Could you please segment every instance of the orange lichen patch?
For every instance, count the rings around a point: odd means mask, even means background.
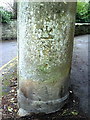
[[[33,95],[34,91],[35,90],[37,85],[38,85],[37,82],[35,82],[31,80],[25,80],[27,81],[23,80],[25,81],[21,83],[20,86],[20,90],[24,95],[27,99],[28,98],[33,99]]]

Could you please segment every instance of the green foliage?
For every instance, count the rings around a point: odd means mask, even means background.
[[[90,19],[90,3],[88,2],[77,2],[77,6],[76,17],[76,22],[82,23],[86,22],[86,23],[90,22],[89,17]]]
[[[6,10],[2,7],[0,7],[0,12],[1,22],[4,23],[9,23],[13,16],[12,12],[10,12]]]
[[[76,17],[76,22],[79,23],[77,22],[82,23],[86,23],[84,22],[89,23],[90,23],[90,2],[77,2],[77,6]],[[13,13],[6,10],[2,7],[0,7],[0,17],[2,17],[2,21],[0,22],[5,23],[9,23],[12,18],[14,18],[14,14]]]

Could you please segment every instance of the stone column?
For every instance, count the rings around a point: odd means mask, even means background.
[[[72,55],[73,41],[74,26],[75,20],[75,13],[76,3],[66,2],[68,3],[60,2],[36,2],[38,3],[32,2],[20,2],[19,4],[18,17],[18,52],[19,50],[18,57],[18,74],[19,84],[18,97],[19,113],[20,117],[33,112],[36,113],[41,113],[39,112],[49,113],[54,112],[58,110],[64,105],[66,100],[67,100],[69,94],[68,90],[70,82],[69,79]]]

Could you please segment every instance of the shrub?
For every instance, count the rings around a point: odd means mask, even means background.
[[[0,12],[1,22],[4,23],[9,23],[11,19],[13,16],[12,12],[10,12],[6,10],[2,7],[0,7]]]
[[[77,2],[77,6],[76,17],[76,22],[80,22],[78,23],[82,22],[81,23],[87,22],[86,23],[90,22],[89,17],[90,19],[90,8],[89,10],[90,6],[90,3],[88,2]]]

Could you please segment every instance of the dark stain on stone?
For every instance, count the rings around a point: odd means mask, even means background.
[[[40,101],[41,101],[40,97],[39,100]]]
[[[64,86],[61,86],[59,93],[59,97],[60,95],[61,99],[64,95]]]

